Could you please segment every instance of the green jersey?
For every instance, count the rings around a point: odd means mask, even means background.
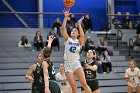
[[[97,75],[96,76],[97,72],[98,71],[94,71],[89,69],[84,69],[84,73],[85,73],[86,80],[91,80],[96,79]],[[85,63],[91,66],[95,65],[98,66],[98,64],[94,59],[92,63],[88,64],[87,60],[85,60]]]
[[[33,72],[34,84],[44,84],[44,75],[42,67],[38,65],[38,62],[36,65],[36,70]],[[49,80],[55,80],[55,73],[53,64],[52,61],[48,68],[49,78]]]

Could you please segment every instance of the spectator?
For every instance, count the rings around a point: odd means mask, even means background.
[[[54,46],[54,49],[56,46],[59,52],[60,49],[59,40],[54,30],[55,29],[52,29],[49,34],[48,36],[47,34],[47,40],[48,40],[49,36],[51,35],[51,36],[55,37],[51,45],[51,50]],[[48,45],[48,41],[47,42],[46,40],[46,47]]]
[[[87,52],[89,50],[95,50],[95,46],[93,41],[92,41],[90,36],[88,36],[86,41],[85,44],[85,51]]]
[[[97,50],[99,53],[100,56],[102,52],[106,50],[107,50],[107,44],[104,39],[104,37],[100,37],[97,45]]]
[[[126,16],[125,20],[124,18],[123,21],[123,27],[124,29],[128,29],[131,28],[132,23],[129,17],[130,16]],[[130,26],[130,24],[131,24],[131,25]]]
[[[55,33],[57,33],[59,37],[60,35],[61,37],[61,30],[62,24],[60,20],[60,18],[56,18],[55,22],[53,24],[53,29],[57,30],[56,31]]]
[[[139,33],[134,41],[134,51],[139,52],[140,54],[140,35]]]
[[[110,56],[108,55],[108,51],[104,51],[100,58],[100,59],[102,63],[103,72],[107,73],[106,72],[108,73],[112,71],[112,66]]]
[[[140,21],[137,25],[136,30],[137,35],[140,34]]]
[[[56,79],[57,82],[61,90],[61,93],[72,93],[72,89],[69,83],[68,82],[68,81],[65,75],[64,66],[63,64],[60,64],[59,69],[59,73],[58,73],[55,75]]]
[[[70,37],[71,35],[71,31],[74,26],[73,22],[71,20],[69,16],[67,22],[66,26],[67,32]]]
[[[92,31],[92,21],[89,17],[89,14],[86,14],[84,19],[83,22],[84,26],[86,31]]]
[[[41,35],[41,32],[39,31],[37,31],[35,36],[34,39],[34,49],[38,51],[40,51],[42,49],[43,49],[44,45],[43,43],[43,39]],[[40,49],[40,48],[41,48],[41,49]]]
[[[122,25],[120,20],[115,16],[114,17],[112,20],[113,25],[114,23],[115,29],[120,28],[122,28]]]
[[[133,60],[131,60],[130,63],[130,67],[126,70],[125,74],[125,78],[128,83],[127,93],[132,93],[133,89],[137,90],[136,91],[136,93],[140,93],[140,80],[139,82],[140,78],[140,71],[137,67],[136,69],[136,62]]]
[[[31,45],[28,40],[26,36],[23,35],[18,43],[18,47],[31,47]]]
[[[74,25],[74,27],[76,27],[76,23],[77,21],[74,14],[72,14],[71,13],[70,18]]]

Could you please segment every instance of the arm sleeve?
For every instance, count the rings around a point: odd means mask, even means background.
[[[140,77],[140,70],[138,68],[138,77]]]
[[[111,62],[110,56],[108,56],[106,57],[108,62]]]
[[[125,75],[125,77],[129,77],[128,72],[128,70],[126,70]]]

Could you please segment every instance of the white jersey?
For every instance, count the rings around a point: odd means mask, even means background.
[[[80,50],[80,44],[78,39],[74,40],[72,38],[68,38],[68,40],[64,43],[65,45],[64,58],[65,61],[70,62],[74,62],[75,60],[79,60],[80,58],[80,54],[79,56]]]
[[[134,71],[131,71],[130,67],[129,69],[127,69],[125,73],[125,77],[127,77],[131,80],[134,80],[135,82],[136,83],[132,83],[128,82],[128,85],[132,87],[137,87],[139,83],[139,81],[138,77],[140,77],[140,70],[138,68],[134,68]]]
[[[56,79],[57,82],[60,87],[61,91],[61,93],[72,93],[72,89],[68,82],[66,77],[65,74],[61,74],[60,72],[55,75]]]

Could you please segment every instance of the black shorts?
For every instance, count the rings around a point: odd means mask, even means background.
[[[61,93],[60,87],[59,86],[56,81],[50,80],[49,81],[49,88],[51,92],[52,93]],[[34,84],[32,87],[32,93],[46,93],[44,91],[45,89],[44,84]]]
[[[90,81],[92,80],[88,81],[86,81],[88,85],[92,91],[92,92],[95,91],[100,88],[99,85],[99,83],[97,79],[94,80]],[[82,90],[84,90],[82,86],[81,89]]]

